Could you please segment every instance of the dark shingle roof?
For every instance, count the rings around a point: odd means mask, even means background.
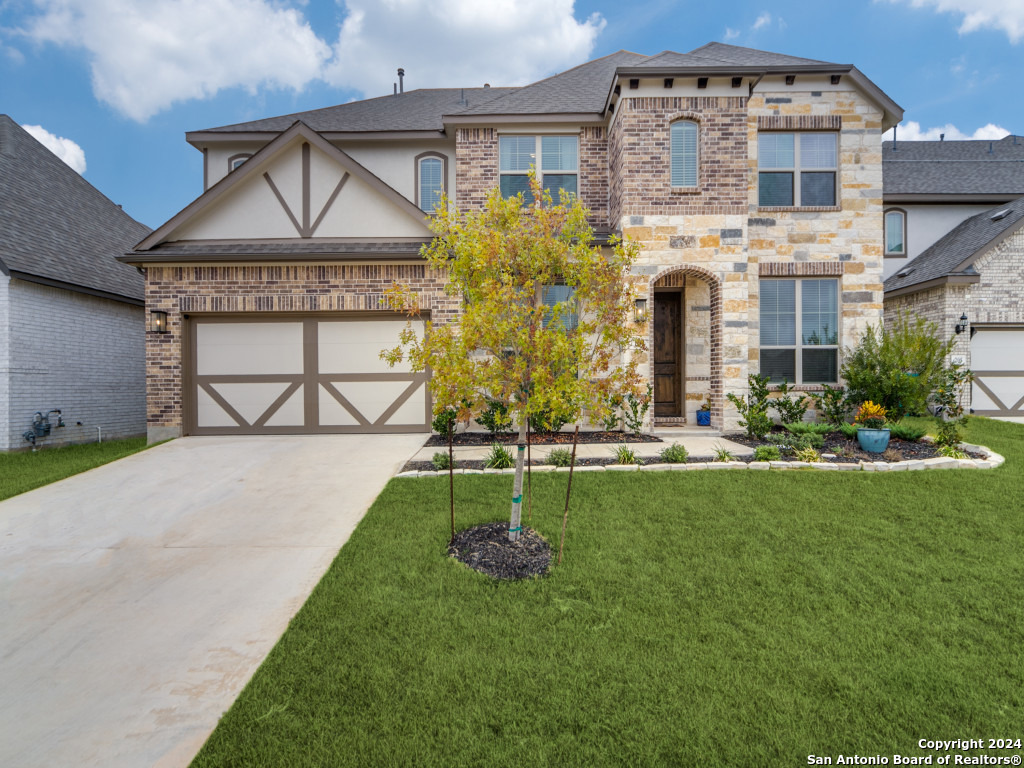
[[[136,270],[115,260],[151,230],[130,217],[6,115],[0,114],[0,267],[6,270],[139,300],[144,297],[144,281]]]
[[[884,282],[884,290],[888,292],[905,288],[939,278],[960,274],[967,275],[977,274],[972,265],[965,266],[960,272],[955,271],[961,264],[984,251],[997,240],[1012,230],[1024,225],[1024,196],[1008,204],[1004,204],[965,220]]]
[[[318,132],[339,132],[443,130],[442,114],[457,112],[477,105],[494,100],[518,89],[493,87],[495,88],[477,88],[421,89],[313,110],[202,130],[196,133],[283,132],[299,119]]]
[[[916,194],[977,195],[1006,195],[1010,197],[1024,195],[1024,137],[1008,136],[999,141],[903,141],[883,143],[883,165],[884,193],[886,197]]]
[[[715,42],[711,42],[688,53],[682,54],[670,51],[660,53],[632,66],[641,68],[719,66],[753,67],[817,66],[828,67],[843,66],[823,61],[797,57]]]
[[[620,51],[582,64],[574,68],[537,82],[514,90],[501,98],[479,105],[447,113],[459,115],[577,113],[599,113],[603,111],[616,67],[634,65],[644,60],[645,56],[620,49]]]

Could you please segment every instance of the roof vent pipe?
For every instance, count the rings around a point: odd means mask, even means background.
[[[404,93],[404,68],[398,68],[397,72],[399,80],[399,93]]]
[[[945,135],[944,133],[940,133],[940,142],[943,142],[944,140]]]
[[[991,141],[990,140],[988,152],[989,154],[993,154],[993,142]]]

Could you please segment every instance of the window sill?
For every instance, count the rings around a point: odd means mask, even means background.
[[[842,206],[772,206],[762,207],[758,206],[758,212],[842,212]]]
[[[690,195],[697,194],[701,194],[701,188],[694,186],[692,187],[671,187],[670,190],[671,194]]]
[[[826,384],[789,384],[789,391],[794,392],[824,392]],[[780,391],[781,384],[769,384],[768,388],[770,392],[776,392]],[[837,383],[827,385],[833,388],[839,386]]]
[[[883,258],[891,258],[895,259],[896,258],[903,259],[907,257],[907,255],[905,252],[901,253],[897,253],[885,253]]]

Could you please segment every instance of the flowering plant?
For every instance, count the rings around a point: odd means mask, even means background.
[[[857,412],[854,421],[862,427],[870,429],[882,429],[886,423],[886,409],[880,405],[876,404],[869,400],[862,403]]]

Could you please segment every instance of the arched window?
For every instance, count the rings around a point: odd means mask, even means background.
[[[230,157],[228,161],[229,167],[229,172],[234,171],[250,158],[253,156],[250,154],[237,154]]]
[[[672,124],[670,129],[671,147],[671,187],[696,187],[698,182],[698,126],[696,122],[688,121],[677,121]]]
[[[446,157],[437,153],[425,153],[417,157],[416,164],[416,182],[419,207],[425,212],[431,213],[439,203],[446,188]]]
[[[884,224],[885,234],[885,256],[906,256],[906,213],[900,209],[890,209],[885,212]]]

